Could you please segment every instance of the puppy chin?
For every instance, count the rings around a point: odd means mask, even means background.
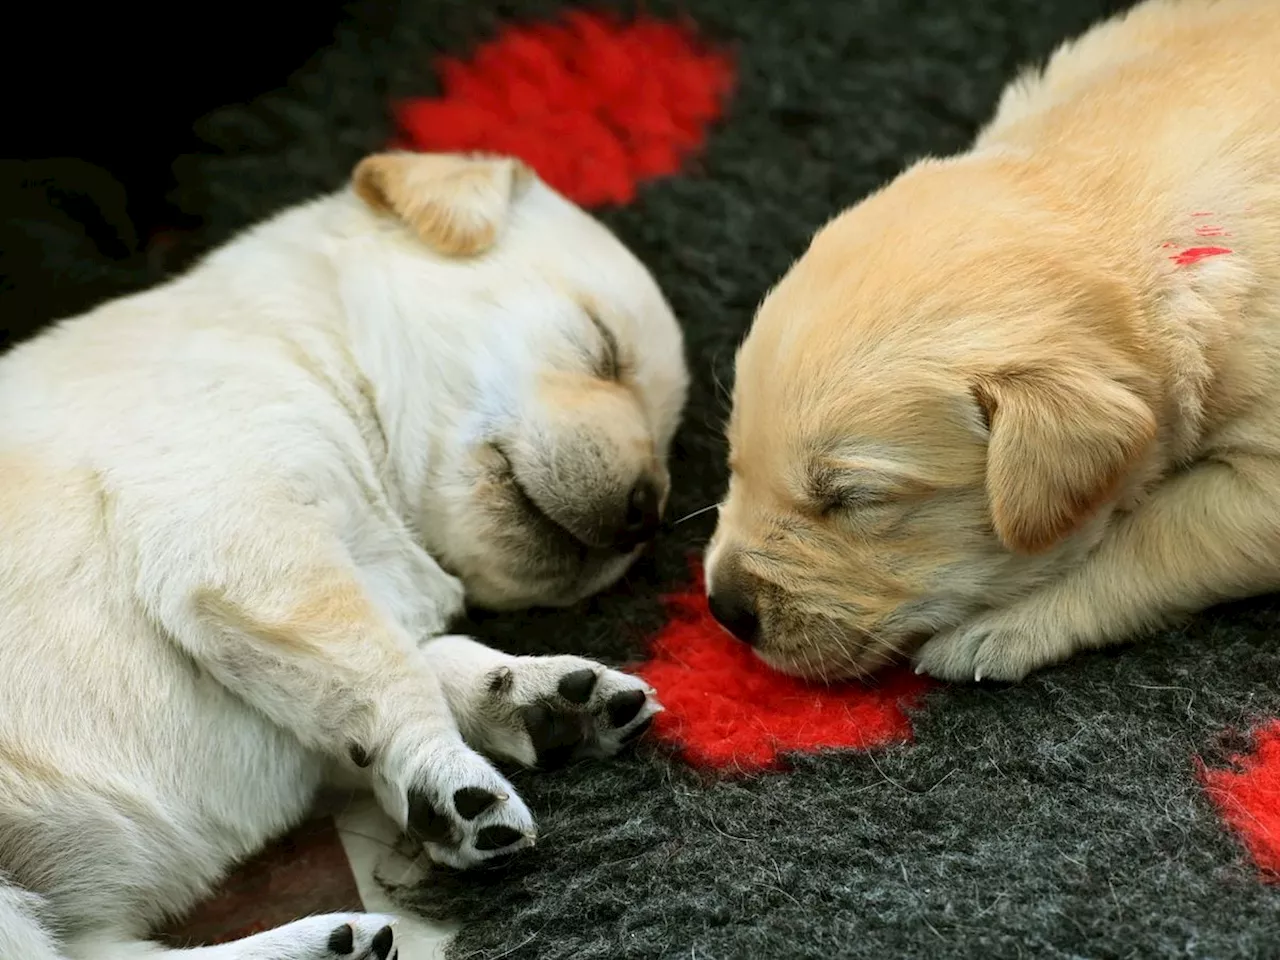
[[[629,554],[587,559],[573,574],[547,575],[527,570],[503,570],[501,558],[486,567],[483,573],[462,576],[469,602],[475,608],[497,612],[509,612],[532,608],[563,608],[572,606],[593,595],[609,588],[618,582],[642,552],[641,547]]]
[[[575,603],[589,596],[613,586],[619,581],[643,551],[642,546],[627,554],[605,561],[593,572],[588,570],[576,589],[574,597],[569,603]]]
[[[906,661],[910,654],[931,633],[893,628],[883,618],[875,617],[873,628],[865,621],[855,621],[821,609],[775,609],[762,610],[760,635],[753,645],[758,657],[773,669],[795,677],[829,683],[851,680],[865,680],[885,667]]]
[[[763,644],[754,651],[759,660],[775,671],[801,680],[829,684],[865,678],[870,672],[859,667],[846,657],[811,650],[775,649]]]

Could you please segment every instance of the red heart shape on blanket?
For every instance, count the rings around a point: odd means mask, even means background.
[[[732,63],[726,55],[703,46],[687,26],[642,17],[626,25],[604,15],[573,11],[556,23],[509,28],[477,49],[470,59],[445,58],[438,63],[443,95],[403,100],[395,109],[401,135],[398,147],[424,151],[485,151],[517,156],[531,166],[550,186],[582,205],[625,204],[634,199],[638,182],[679,172],[685,159],[703,145],[707,128],[718,118],[733,81]]]

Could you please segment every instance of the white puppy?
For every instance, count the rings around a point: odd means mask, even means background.
[[[643,682],[577,657],[515,658],[462,637],[436,637],[468,600],[491,608],[570,603],[616,580],[657,526],[668,488],[666,461],[687,381],[678,325],[650,275],[607,230],[509,159],[383,154],[363,161],[346,191],[286,212],[211,255],[187,276],[61,324],[0,360],[0,959],[133,958],[168,953],[141,940],[158,921],[189,909],[230,867],[300,820],[326,780],[363,777],[389,814],[439,862],[463,868],[529,845],[535,822],[513,788],[481,754],[532,765],[614,753],[660,709]],[[201,960],[387,959],[395,948],[386,917],[318,916],[226,946],[197,950]]]

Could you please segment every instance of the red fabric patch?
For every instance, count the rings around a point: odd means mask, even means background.
[[[932,682],[907,670],[886,671],[875,684],[849,683],[827,686],[790,678],[766,666],[745,644],[729,636],[710,615],[700,577],[688,591],[665,598],[670,620],[652,644],[652,658],[635,671],[656,689],[665,710],[654,718],[654,736],[680,746],[687,760],[697,766],[746,772],[782,767],[780,755],[791,752],[811,752],[823,749],[864,749],[911,740],[913,730],[904,708],[914,703]]]
[[[608,17],[578,11],[567,13],[559,23],[509,28],[477,50],[469,61],[445,57],[439,64],[443,96],[402,101],[395,110],[402,137],[399,147],[424,151],[483,151],[517,156],[534,168],[546,183],[581,205],[624,204],[634,199],[639,181],[678,173],[685,158],[703,145],[706,128],[719,117],[734,76],[729,57],[700,45],[689,28],[643,17],[625,26]]]
[[[1200,776],[1220,814],[1230,827],[1240,836],[1259,868],[1273,881],[1280,879],[1280,721],[1272,720],[1255,732],[1253,752],[1231,757],[1231,768],[1211,770],[1201,766]]]

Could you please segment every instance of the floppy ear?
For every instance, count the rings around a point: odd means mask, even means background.
[[[1122,384],[1096,373],[1038,368],[1003,373],[978,379],[972,390],[989,424],[986,485],[995,530],[1007,548],[1026,554],[1051,548],[1088,520],[1119,488],[1129,470],[1136,465],[1156,435],[1157,424],[1149,405]]]
[[[520,160],[502,157],[471,157],[455,154],[383,153],[364,158],[354,170],[351,183],[356,194],[373,209],[399,217],[414,229],[423,242],[440,254],[463,257],[481,254],[493,246],[507,217],[511,204],[534,175]]]

